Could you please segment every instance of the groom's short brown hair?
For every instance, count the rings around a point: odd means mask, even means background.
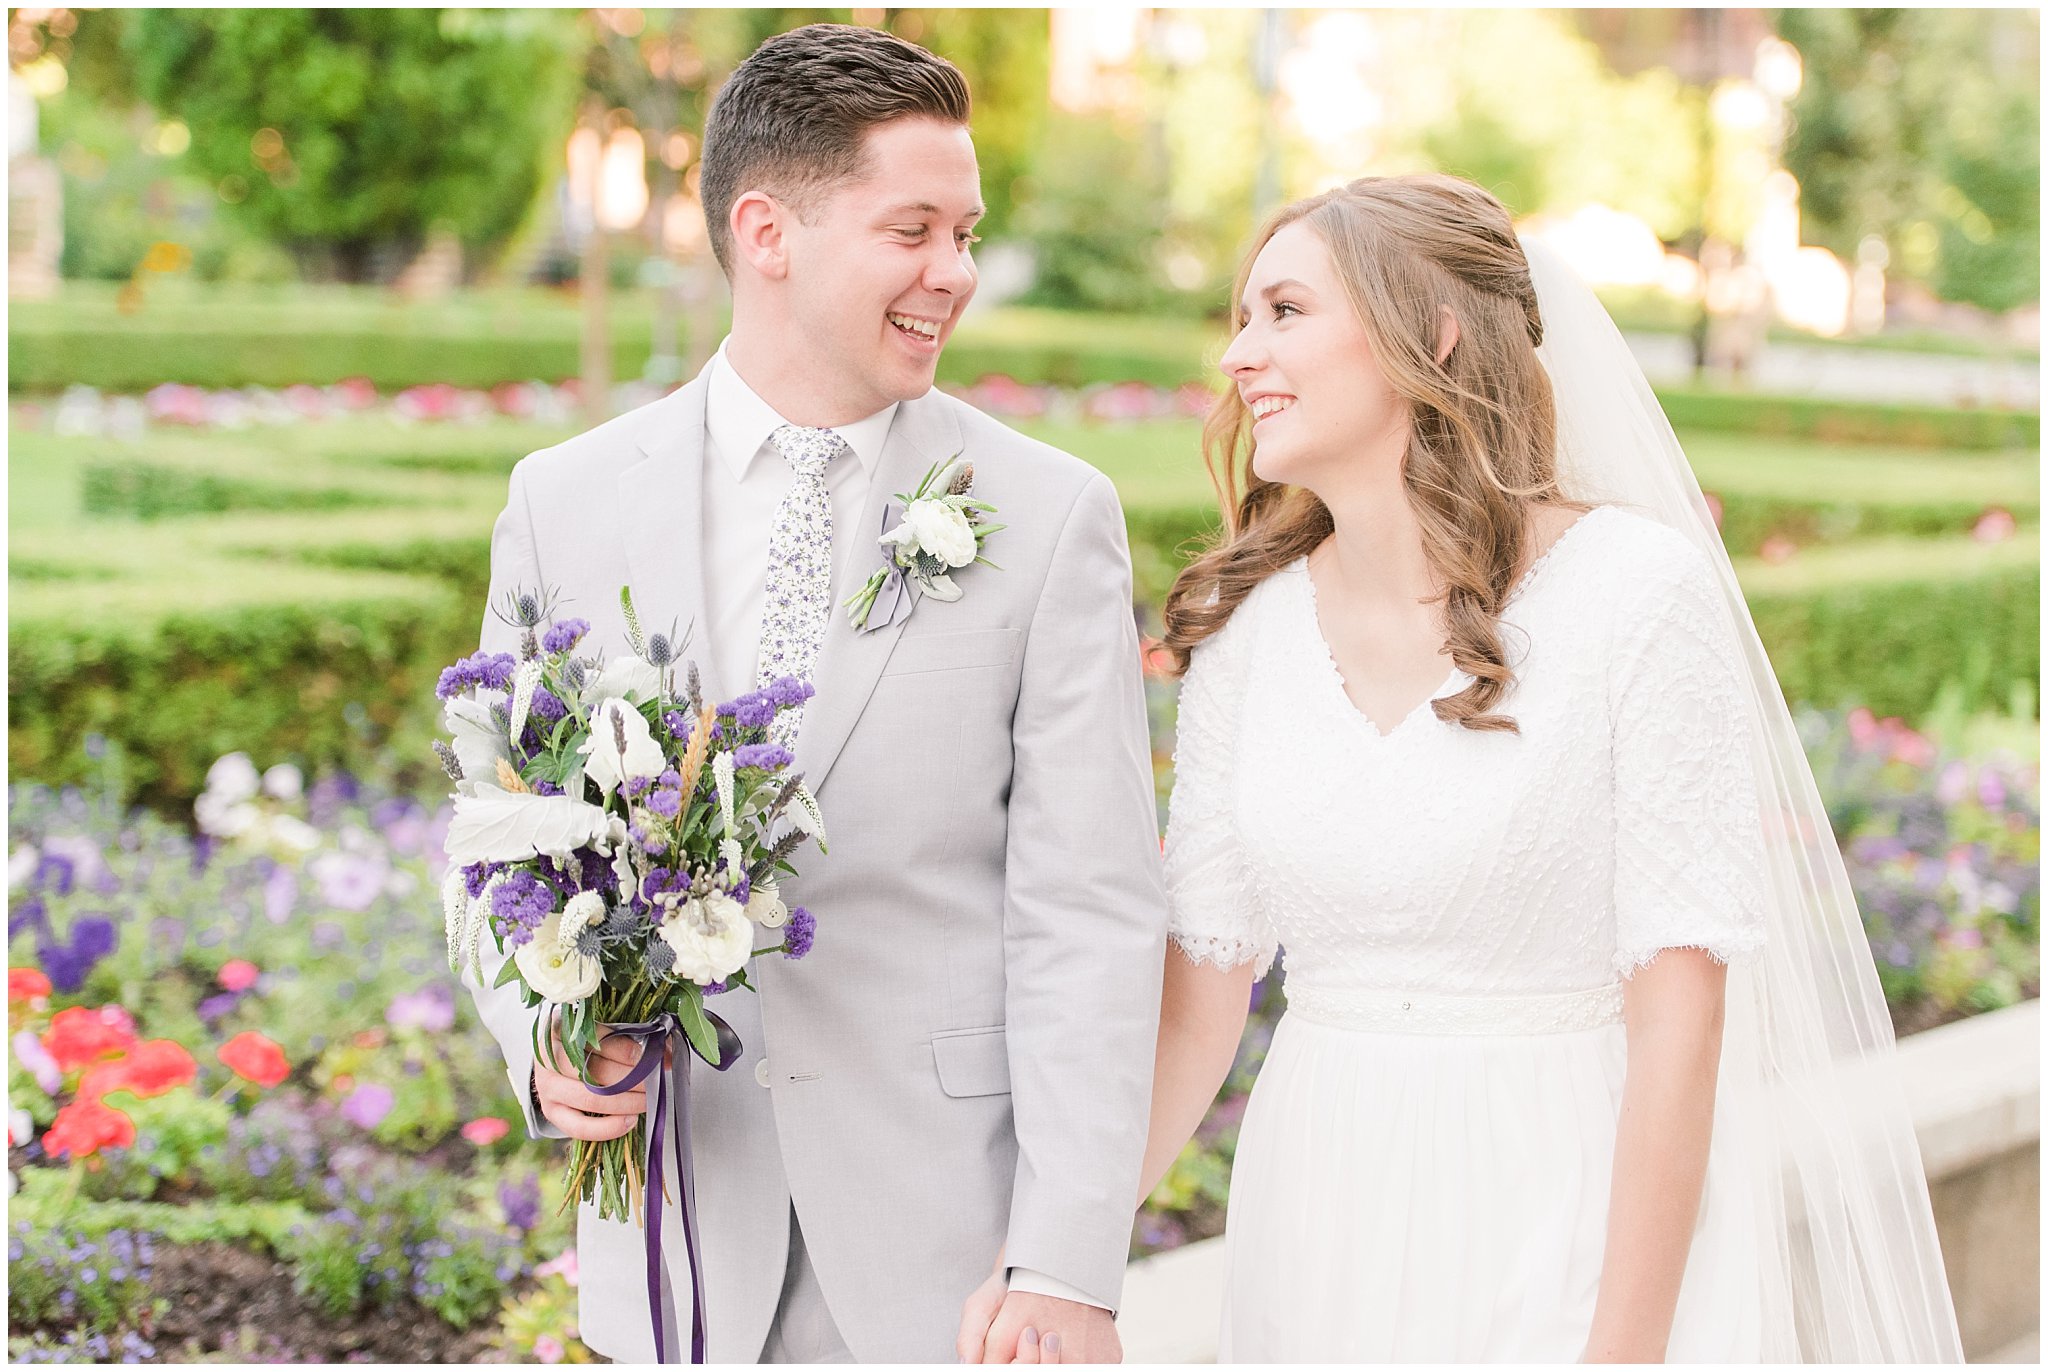
[[[812,24],[769,39],[740,65],[716,96],[705,126],[700,189],[711,244],[721,268],[731,277],[730,209],[739,196],[751,188],[768,191],[805,215],[819,193],[862,174],[867,130],[902,117],[925,117],[965,126],[970,118],[970,96],[964,77],[951,63],[903,39],[875,29],[837,24]]]

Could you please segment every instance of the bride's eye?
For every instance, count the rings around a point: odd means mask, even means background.
[[[1275,301],[1271,307],[1276,318],[1282,318],[1289,314],[1301,314],[1300,310],[1291,303],[1283,301]]]

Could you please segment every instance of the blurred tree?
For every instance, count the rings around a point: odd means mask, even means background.
[[[1803,229],[1810,238],[1853,260],[1859,240],[1872,233],[1886,241],[1895,273],[1924,282],[1944,297],[2000,311],[2039,298],[2039,19],[2036,10],[1780,10],[1778,29],[1804,59],[1804,84],[1791,109],[1794,121],[1785,161],[1802,186]]]
[[[573,19],[558,11],[263,9],[138,11],[126,32],[140,92],[160,110],[190,128],[188,163],[212,181],[234,215],[291,251],[308,274],[354,281],[385,278],[401,269],[435,224],[451,225],[472,257],[487,255],[518,227],[567,133],[575,81]]]
[[[1085,114],[1057,113],[1049,117],[1030,177],[1019,183],[1015,232],[1035,251],[1036,276],[1023,302],[1055,307],[1128,312],[1156,308],[1166,295],[1160,254],[1163,241],[1160,208],[1167,198],[1167,166],[1162,152],[1140,123],[1102,111]]]

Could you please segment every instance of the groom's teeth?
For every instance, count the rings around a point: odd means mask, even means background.
[[[912,332],[929,339],[936,339],[940,328],[936,323],[895,314],[886,315],[890,323],[906,331]]]

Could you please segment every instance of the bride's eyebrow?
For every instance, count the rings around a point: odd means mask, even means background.
[[[1286,278],[1263,287],[1257,294],[1260,298],[1269,302],[1279,295],[1285,293],[1298,293],[1313,298],[1315,292],[1304,283],[1292,278]],[[1245,300],[1240,307],[1240,313],[1248,313],[1251,303]]]

